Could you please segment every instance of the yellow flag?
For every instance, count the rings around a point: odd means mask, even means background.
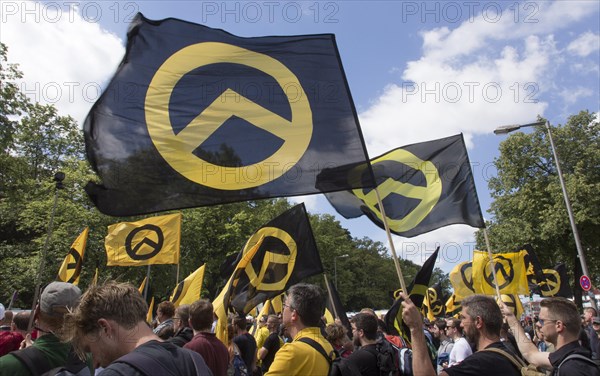
[[[326,307],[324,315],[326,323],[327,324],[334,324],[335,322],[333,315]]]
[[[515,317],[520,318],[524,311],[522,304],[518,296],[516,295],[511,295],[503,294],[502,293],[501,298],[505,305],[512,310],[515,315]]]
[[[169,300],[174,303],[175,307],[184,304],[190,304],[200,299],[201,288],[202,286],[205,269],[205,265],[202,265],[176,286]]]
[[[154,301],[154,297],[152,297],[151,300],[148,311],[147,316],[147,321],[150,325],[152,323],[153,319],[153,313]]]
[[[262,244],[264,238],[264,234],[253,247],[246,253],[242,257],[225,286],[213,302],[213,310],[218,319],[215,329],[216,337],[220,339],[225,345],[228,345],[227,320],[228,310],[230,302],[231,291],[237,284],[239,280],[239,276],[244,269],[245,269],[259,249]]]
[[[273,314],[278,314],[283,312],[283,298],[284,294],[283,293],[270,300],[271,302],[271,307]]]
[[[80,235],[76,239],[72,245],[59,270],[58,275],[58,280],[76,285],[78,285],[80,276],[85,249],[89,231],[89,228],[86,227]]]
[[[503,253],[493,255],[497,281],[501,294],[514,294],[529,295],[529,289],[526,274],[526,268],[524,258],[527,253],[526,251],[520,251],[518,252]],[[474,251],[472,273],[474,290],[478,293],[489,295],[495,295],[496,293],[488,252]]]
[[[473,287],[472,262],[464,262],[457,265],[453,268],[449,274],[449,278],[454,290],[454,294],[457,298],[461,299],[467,296],[472,295],[476,292]]]
[[[153,217],[135,222],[126,222],[110,225],[108,229],[108,234],[105,239],[105,246],[107,254],[107,266],[133,266],[157,264],[175,264],[179,263],[181,217],[181,213]]]
[[[93,276],[92,283],[90,284],[94,285],[97,285],[98,281],[99,271],[97,267],[95,270],[94,278]]]
[[[458,297],[454,294],[452,294],[445,304],[446,315],[448,316],[453,315],[451,316],[457,317],[460,312],[461,308],[461,303]]]
[[[147,276],[146,276],[140,285],[138,289],[139,293],[143,295],[145,286],[147,281]]]

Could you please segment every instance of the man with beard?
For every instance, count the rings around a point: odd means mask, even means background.
[[[552,375],[585,376],[600,376],[600,371],[598,367],[591,359],[591,352],[580,345],[578,340],[581,328],[579,315],[575,304],[566,298],[558,297],[546,298],[540,302],[539,324],[542,325],[540,329],[546,340],[553,344],[556,350],[552,353],[542,352],[526,337],[523,329],[510,308],[503,306],[503,312],[509,325],[513,331],[519,348],[525,359],[535,366],[553,370]]]
[[[460,314],[461,324],[468,340],[476,345],[478,351],[465,359],[461,363],[442,371],[439,375],[460,376],[464,375],[509,376],[519,376],[521,372],[506,355],[513,356],[500,340],[500,331],[502,323],[502,313],[493,298],[482,295],[474,295],[466,298],[462,301],[462,309]],[[402,316],[405,323],[409,327],[412,339],[413,361],[413,368],[414,374],[425,375],[436,375],[429,357],[422,328],[422,317],[418,309],[406,295],[402,294],[404,299]]]
[[[347,361],[354,364],[360,372],[362,376],[379,376],[380,374],[376,349],[378,324],[376,318],[370,314],[366,313],[359,313],[350,320],[354,344],[356,347],[360,346],[360,349],[352,353],[347,359]]]

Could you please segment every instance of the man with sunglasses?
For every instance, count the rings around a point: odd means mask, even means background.
[[[322,289],[314,285],[301,283],[294,285],[288,290],[282,313],[283,317],[283,324],[294,341],[284,344],[276,354],[275,358],[266,375],[270,376],[274,375],[289,376],[299,375],[325,376],[329,373],[330,363],[335,357],[332,345],[323,337],[319,326],[321,318],[325,310],[326,295]]]
[[[520,351],[528,362],[542,368],[553,370],[552,376],[564,375],[573,376],[600,376],[600,371],[598,367],[591,359],[591,352],[581,346],[578,340],[581,329],[581,320],[576,305],[568,299],[559,297],[546,298],[540,302],[540,312],[538,322],[541,326],[540,330],[546,340],[553,344],[556,349],[553,353],[540,352],[533,342],[526,337],[523,329],[514,315],[511,309],[503,305],[502,309],[508,323],[514,334]]]

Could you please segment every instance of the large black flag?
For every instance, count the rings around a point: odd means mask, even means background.
[[[461,223],[480,228],[485,227],[462,134],[451,137],[410,145],[395,149],[371,160],[372,168],[391,232],[404,237],[413,237],[447,225]],[[382,216],[375,190],[370,187],[326,194],[327,199],[340,214],[346,218],[355,218],[366,214],[374,223],[383,228]],[[358,183],[369,177],[370,170],[365,166],[363,171],[357,166],[350,175],[349,180]]]
[[[238,37],[224,31],[171,18],[158,21],[149,20],[138,13],[129,28],[126,54],[110,84],[90,112],[84,124],[87,157],[102,182],[88,184],[86,191],[100,211],[109,215],[123,216],[261,198],[300,195],[375,185],[372,175],[356,185],[350,184],[343,173],[369,161],[334,37],[330,34],[247,38]],[[317,188],[316,177],[323,169],[337,167],[343,172]]]
[[[235,263],[238,265],[244,254],[248,253],[253,247],[258,246],[256,252],[248,264],[243,269],[237,270],[229,294],[230,304],[236,312],[246,314],[259,303],[275,297],[285,291],[291,286],[310,276],[323,272],[321,261],[305,209],[304,204],[299,204],[267,223],[250,237]]]

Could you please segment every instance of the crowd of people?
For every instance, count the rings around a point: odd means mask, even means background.
[[[165,375],[287,375],[328,375],[334,364],[344,364],[346,372],[368,376],[390,375],[383,353],[406,347],[406,342],[390,333],[384,321],[369,308],[351,317],[349,330],[339,322],[325,325],[324,318],[326,295],[320,287],[309,284],[295,284],[286,293],[281,314],[264,316],[255,323],[244,316],[231,315],[228,325],[229,339],[226,344],[214,335],[216,320],[212,303],[205,299],[176,307],[169,300],[158,304],[155,325],[146,323],[147,303],[132,284],[112,282],[93,286],[83,293],[77,286],[62,282],[52,282],[43,290],[33,315],[36,338],[27,333],[31,316],[27,310],[13,314],[0,305],[0,375],[43,375],[41,374],[122,376]],[[399,366],[399,358],[390,365],[413,375],[520,375],[526,370],[532,374],[600,376],[597,359],[600,355],[600,318],[594,308],[587,308],[581,316],[572,300],[555,297],[541,301],[539,316],[520,321],[508,307],[489,296],[475,295],[463,299],[459,317],[440,318],[431,322],[424,317],[408,296],[402,295],[402,319],[410,337],[411,366],[408,370]]]

